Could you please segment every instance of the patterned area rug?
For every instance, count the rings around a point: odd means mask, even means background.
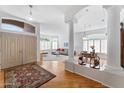
[[[55,77],[55,75],[49,72],[38,65],[36,64],[27,64],[25,65],[16,67],[8,69],[5,70],[5,87],[8,88],[34,88],[39,87],[43,84],[47,82]]]

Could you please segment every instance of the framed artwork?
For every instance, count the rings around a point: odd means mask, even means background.
[[[64,46],[66,49],[69,45],[68,44],[68,42],[64,42]]]

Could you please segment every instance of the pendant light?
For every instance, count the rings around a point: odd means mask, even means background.
[[[32,15],[32,10],[33,6],[31,5],[29,5],[29,13],[28,20],[31,21],[33,20]]]

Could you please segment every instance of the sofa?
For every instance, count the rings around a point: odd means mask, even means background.
[[[63,48],[59,48],[53,51],[52,52],[53,55],[68,55],[68,49]]]
[[[64,55],[68,56],[68,49],[66,48],[59,48],[55,50],[51,53],[54,55]],[[74,51],[74,55],[76,55],[76,51]]]

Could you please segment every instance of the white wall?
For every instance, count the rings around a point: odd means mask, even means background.
[[[62,48],[67,48],[65,47],[64,46],[64,42],[69,42],[69,37],[68,39],[69,35],[68,37],[68,32],[64,33],[63,35],[59,35],[59,47]]]
[[[67,23],[66,25],[65,23],[63,28],[58,28],[53,25],[49,24],[42,24],[41,22],[41,34],[43,35],[54,36],[58,36],[59,40],[59,46],[60,48],[64,48],[64,42],[68,42],[69,33],[68,30]],[[64,22],[63,21],[63,23],[64,23]]]

